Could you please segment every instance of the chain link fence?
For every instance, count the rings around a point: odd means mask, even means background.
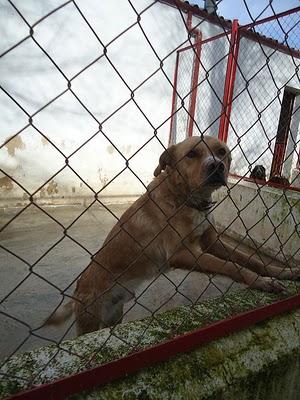
[[[297,24],[294,19],[299,20],[299,11],[292,14],[283,15],[276,19],[247,28],[259,35],[268,35],[273,39],[267,47],[260,41],[253,43],[254,36],[248,36],[249,30],[242,31],[239,47],[239,65],[236,78],[237,85],[234,96],[238,97],[247,81],[247,88],[236,103],[236,111],[242,118],[245,114],[245,105],[247,105],[248,121],[251,121],[253,126],[243,135],[239,135],[244,142],[243,150],[235,160],[242,160],[243,170],[240,166],[238,173],[244,175],[249,167],[259,163],[266,167],[266,177],[278,184],[297,186],[297,173],[294,173],[299,153],[298,117],[299,105],[295,88],[299,79],[298,70],[298,56],[299,42],[297,48],[289,47],[292,42],[297,45]],[[285,53],[279,51],[280,43],[284,43],[287,49]],[[259,158],[253,154],[259,140]],[[260,82],[259,89],[254,82],[257,78]],[[248,114],[253,113],[252,122]],[[279,146],[283,147],[279,155]],[[251,53],[253,49],[256,56]],[[249,40],[253,42],[249,46]]]
[[[160,312],[180,304],[188,305],[193,313],[195,305],[207,298],[225,295],[236,287],[234,280],[222,280],[216,272],[208,268],[210,248],[223,241],[229,243],[220,253],[225,254],[224,265],[232,260],[233,275],[239,281],[241,253],[268,275],[275,264],[278,277],[298,278],[299,250],[299,109],[300,9],[295,9],[277,15],[270,1],[265,9],[272,16],[264,19],[252,15],[246,1],[241,2],[253,22],[243,26],[179,1],[123,1],[118,4],[69,1],[52,6],[34,2],[25,4],[9,0],[3,6],[3,19],[7,29],[1,52],[2,81],[0,102],[3,109],[2,137],[0,146],[1,172],[0,182],[2,213],[0,230],[2,267],[1,313],[6,331],[1,364],[3,379],[7,377],[6,366],[16,353],[51,343],[62,349],[64,339],[75,336],[74,327],[78,322],[74,318],[59,329],[45,326],[45,317],[58,311],[69,300],[75,308],[83,307],[76,317],[84,314],[88,321],[81,333],[108,326],[110,339],[115,337],[127,346],[131,345],[114,328],[123,321],[148,316],[166,328],[158,317]],[[227,143],[231,151],[232,162],[228,182],[213,198],[194,204],[190,192],[171,216],[155,194],[165,183],[156,177],[157,186],[149,183],[160,156],[160,170],[168,169],[171,163],[167,147],[192,136],[203,138],[207,135]],[[165,230],[176,237],[184,256],[180,262],[191,261],[179,274],[167,269],[178,252],[178,246],[161,261],[152,248],[166,248]],[[215,231],[216,226],[218,231],[213,242],[201,255],[195,254],[186,242],[195,231]],[[187,232],[182,232],[171,220],[180,214],[182,207],[198,208],[204,216]],[[107,284],[87,302],[78,296],[92,268]],[[153,223],[146,218],[141,231],[132,230],[130,223],[143,214],[150,203],[164,223],[149,233],[147,227]],[[194,159],[196,144],[172,166],[185,186],[189,181],[180,166],[186,157]],[[226,162],[226,154],[217,154],[208,140],[205,148],[215,163],[211,175]],[[122,270],[112,271],[109,259],[100,257],[106,250],[113,259],[124,253]],[[41,370],[26,379],[22,388],[29,388],[50,364],[48,360]],[[182,332],[184,323],[175,321],[168,335],[172,338]],[[152,271],[136,278],[134,269],[150,263]],[[97,309],[109,305],[107,298],[113,299],[114,316],[109,309],[100,318]],[[105,342],[93,356],[85,359],[87,369],[105,349]],[[271,279],[269,290],[282,290],[281,284]],[[147,193],[129,211],[124,212],[143,191]],[[131,281],[137,279],[143,284],[137,291],[132,289]],[[130,242],[127,256],[121,245]],[[122,234],[127,238],[112,247]],[[234,304],[229,304],[233,315],[237,312]],[[135,349],[144,337],[142,331]]]

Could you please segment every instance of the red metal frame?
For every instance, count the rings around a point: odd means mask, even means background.
[[[86,390],[90,390],[133,373],[157,363],[168,360],[169,358],[188,351],[217,339],[246,328],[282,313],[295,309],[300,307],[300,293],[286,299],[252,310],[237,315],[217,322],[210,325],[185,334],[146,349],[131,354],[127,356],[94,368],[45,384],[17,394],[9,398],[11,400],[39,400],[43,398],[49,400],[61,400]]]
[[[192,29],[192,19],[193,13],[189,11],[188,10],[187,20],[187,24],[186,22],[187,28],[189,33],[191,33]]]
[[[265,37],[258,34],[249,30],[255,25],[259,25],[284,16],[298,12],[300,7],[297,7],[292,9],[257,21],[240,27],[240,33],[250,38],[255,41],[266,45],[270,47],[293,56],[296,58],[300,58],[300,51],[290,48],[273,40],[272,38]],[[158,0],[160,2],[179,9],[185,12],[190,12],[197,16],[206,20],[216,25],[220,26],[224,29],[231,29],[232,25],[230,20],[226,20],[220,17],[215,15],[209,14],[195,5],[196,6],[191,5],[187,2],[183,2],[179,0]]]
[[[271,168],[270,177],[276,176],[277,175],[281,176],[283,167],[286,149],[288,141],[290,134],[290,126],[292,118],[296,95],[293,93],[285,89],[281,103],[281,110],[279,118],[278,126],[275,143]]]
[[[293,186],[287,186],[277,183],[273,182],[268,180],[268,181],[261,180],[248,177],[247,177],[233,173],[228,174],[232,177],[248,182],[253,183],[257,183],[264,186],[272,187],[280,189],[284,189],[293,191],[300,192],[300,188]]]
[[[192,14],[196,15],[220,26],[227,30],[231,25],[231,49],[228,60],[225,83],[222,111],[219,128],[219,138],[225,142],[227,142],[230,119],[234,86],[237,64],[237,59],[239,48],[239,42],[241,35],[260,43],[292,56],[296,58],[300,58],[300,51],[293,49],[274,40],[260,35],[249,30],[255,26],[260,25],[285,16],[300,12],[300,6],[251,23],[239,27],[237,19],[232,22],[224,20],[217,16],[207,14],[202,10],[187,3],[183,3],[177,0],[158,0],[161,2],[178,8],[188,13],[187,20],[187,24],[189,31],[198,32],[198,30],[192,27]],[[192,87],[196,87],[192,94],[189,111],[190,115],[188,123],[188,135],[192,137],[193,129],[193,123],[196,105],[197,96],[197,83],[199,72],[200,61],[198,55],[201,55],[201,45],[207,42],[229,34],[225,32],[202,41],[199,44],[197,39],[193,46],[187,46],[177,51],[179,52],[184,51],[194,47],[196,51],[197,56],[195,57],[193,70]],[[178,74],[178,63],[176,66]],[[173,125],[173,118],[170,123]],[[169,144],[171,140],[171,134],[170,136]],[[196,69],[196,63],[198,64]]]
[[[284,143],[275,143],[275,144],[272,161],[270,176],[278,175],[281,176],[286,148],[287,144],[287,138]]]
[[[195,38],[195,54],[194,58],[192,78],[191,85],[191,93],[189,109],[188,128],[188,136],[192,136],[193,134],[193,130],[195,113],[197,96],[198,88],[198,82],[200,65],[201,47],[202,46],[201,41],[202,36],[201,32],[197,32]]]
[[[188,124],[187,129],[188,135],[190,138],[193,134],[194,119],[196,106],[196,102],[198,89],[198,83],[200,63],[201,47],[201,43],[202,35],[201,31],[192,27],[192,12],[188,12],[187,20],[187,24],[188,32],[193,34],[195,43],[194,42],[193,48],[195,52],[194,56],[192,77],[191,80],[191,88],[189,110]]]
[[[169,145],[173,143],[174,135],[174,118],[176,111],[176,107],[177,85],[178,78],[179,58],[180,52],[191,49],[195,49],[195,52],[193,64],[193,69],[191,81],[191,88],[189,108],[188,112],[189,114],[188,118],[187,127],[188,136],[192,136],[193,132],[194,121],[198,88],[198,83],[200,63],[201,50],[202,42],[202,36],[201,31],[192,27],[192,13],[188,12],[186,25],[188,32],[193,35],[195,42],[194,44],[178,50],[177,53],[174,72],[173,85],[172,101],[171,116],[169,136]],[[221,35],[224,36],[225,32]],[[206,40],[209,41],[210,39]]]
[[[238,21],[236,18],[233,22],[232,27],[230,45],[230,49],[227,66],[225,81],[223,100],[222,105],[222,109],[219,128],[219,132],[218,136],[221,141],[227,142],[232,103],[236,73],[238,53],[239,49],[239,26]]]
[[[171,117],[170,125],[169,140],[169,145],[173,142],[174,120],[174,118],[176,110],[176,106],[177,86],[178,73],[179,59],[179,52],[177,52],[176,58],[174,75],[173,86],[172,100]]]
[[[207,39],[201,40],[201,45],[205,44],[209,42],[225,36],[229,36],[227,35],[230,34],[231,30],[229,30],[227,31],[222,33],[208,38]],[[177,51],[179,53],[185,51],[194,47],[198,44],[197,43],[196,41],[193,45],[189,45],[185,47],[181,48]]]
[[[265,38],[249,30],[253,27],[300,11],[300,7],[295,8],[260,20],[250,24],[239,27],[238,20],[234,20],[231,29],[230,53],[229,54],[226,73],[223,100],[223,104],[219,128],[219,138],[225,142],[227,141],[229,128],[236,72],[240,37],[244,36],[250,39],[275,48],[280,51],[296,57],[300,57],[300,52],[297,51],[268,38]],[[196,89],[192,90],[189,108],[189,114],[187,132],[192,137],[197,97],[197,86],[199,74],[201,47],[203,44],[221,37],[228,35],[228,31],[201,41],[201,36],[196,39],[194,44],[185,47],[178,50],[177,54],[194,47],[196,54],[193,65],[192,82],[191,87]],[[281,149],[279,144],[274,155],[276,164],[281,164],[284,155],[285,147]],[[198,33],[197,29],[192,29],[192,13],[190,7],[183,7],[188,12],[187,21],[188,31]],[[298,188],[291,186],[286,186],[269,182],[267,186],[270,186],[298,191]],[[177,86],[178,64],[178,58],[177,56],[175,70],[174,85]],[[171,134],[174,128],[174,118],[172,118],[169,141],[170,144],[172,139]],[[172,103],[176,102],[176,88],[174,89]],[[238,177],[246,180],[253,181],[252,178]],[[172,107],[172,116],[174,111],[174,107]]]
[[[242,26],[243,29],[249,29],[253,27],[279,18],[296,13],[296,12],[300,12],[300,6],[299,6],[292,9],[276,14],[273,15],[259,20]]]

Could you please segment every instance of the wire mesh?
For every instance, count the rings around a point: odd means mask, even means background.
[[[283,15],[279,18],[273,20],[265,23],[255,25],[251,30],[254,32],[266,37],[271,38],[276,41],[285,45],[290,48],[299,50],[300,45],[299,40],[299,19],[300,15],[299,11],[292,14]],[[270,7],[275,15],[274,9],[271,4]]]
[[[238,53],[233,53],[231,25],[216,15],[211,18],[196,10],[190,27],[184,7],[178,2],[143,2],[123,1],[116,7],[107,3],[99,5],[73,1],[62,2],[55,8],[35,3],[30,7],[8,0],[3,15],[12,17],[1,52],[2,81],[0,99],[5,117],[0,149],[1,167],[0,189],[4,211],[0,230],[2,267],[1,312],[7,332],[1,374],[6,378],[5,365],[16,353],[50,343],[58,347],[56,356],[63,346],[63,340],[74,335],[75,318],[57,333],[44,325],[44,319],[68,300],[79,307],[90,323],[89,332],[108,325],[110,339],[115,337],[129,347],[127,339],[116,332],[115,327],[135,312],[135,318],[148,316],[166,329],[158,313],[179,304],[188,304],[192,313],[196,304],[208,297],[224,296],[237,285],[233,280],[223,282],[216,272],[206,267],[212,260],[208,257],[214,246],[223,264],[230,264],[236,281],[241,281],[244,271],[239,264],[239,250],[242,245],[248,262],[266,274],[271,274],[273,259],[277,259],[277,274],[295,279],[300,272],[294,268],[299,258],[299,128],[299,55],[295,49],[299,48],[298,10],[262,23],[254,21],[251,27],[240,27],[238,33]],[[206,199],[195,205],[192,188],[171,215],[157,195],[167,176],[156,185],[149,184],[155,164],[168,145],[169,131],[172,144],[177,144],[189,136],[189,123],[195,136],[209,135],[219,137],[222,116],[229,120],[227,143],[232,153],[231,174],[235,175],[216,196],[216,203]],[[83,285],[90,270],[98,271],[102,280],[108,282],[88,303],[73,290]],[[188,265],[178,266],[186,270],[178,275],[168,270],[178,252],[178,246],[162,258],[157,256],[154,247],[165,254],[166,236],[175,237]],[[285,90],[294,94],[293,105],[286,133],[279,139],[278,129]],[[214,231],[217,224],[218,232],[209,247],[196,254],[189,244],[190,235]],[[182,232],[173,220],[186,208],[193,210],[198,207],[203,218],[195,217],[194,225]],[[123,246],[123,241],[131,246],[121,269],[113,270],[109,262],[98,253],[109,251],[116,259]],[[195,157],[193,147],[172,166],[182,185],[191,185],[181,166],[185,159]],[[162,223],[149,233],[147,226],[153,224],[143,215],[151,206]],[[132,287],[137,265],[151,265],[151,271],[146,271],[137,278],[143,285],[137,291]],[[23,387],[31,387],[51,362],[47,360],[41,369],[26,378]],[[226,165],[227,154],[216,155],[207,143],[203,148],[218,165]],[[79,356],[88,368],[105,349],[105,343],[90,357]],[[251,176],[252,192],[244,183],[258,164],[264,167],[265,175]],[[137,232],[130,226],[136,218],[145,218],[142,231]],[[277,194],[273,199],[263,194],[269,185],[279,186]],[[143,191],[147,193],[127,213],[123,214],[129,203]],[[169,337],[182,333],[182,321],[171,326]],[[279,167],[279,176],[270,176],[273,162]],[[270,280],[268,289],[281,290],[280,284]],[[273,250],[271,258],[261,254],[265,248]],[[146,333],[146,328],[140,335],[134,348],[138,347]],[[195,40],[195,30],[202,32],[201,42]],[[220,239],[232,243],[225,248]],[[122,236],[121,245],[112,246]],[[236,75],[230,66],[236,64]],[[113,298],[114,314],[110,309]],[[259,275],[254,282],[262,282]],[[149,306],[149,298],[156,299]],[[118,227],[109,233],[115,223]]]
[[[286,125],[286,146],[279,170],[278,183],[292,185],[296,179],[293,174],[295,170],[299,151],[298,119],[297,115],[299,107],[296,94],[293,90],[299,80],[298,72],[299,62],[298,56],[290,47],[287,41],[281,40],[278,31],[279,27],[286,26],[286,34],[292,36],[291,32],[298,27],[292,23],[297,12],[293,14],[281,17],[269,22],[255,26],[252,30],[260,34],[267,33],[271,37],[270,45],[266,46],[260,35],[256,41],[242,30],[239,45],[238,65],[234,91],[234,106],[232,112],[232,119],[237,121],[236,125],[231,127],[228,144],[236,147],[236,155],[232,171],[239,175],[250,175],[253,167],[257,164],[264,165],[266,172],[266,178],[271,180],[273,176],[271,169],[274,157],[276,140],[279,134],[279,121],[281,114],[288,115],[288,110],[283,109],[282,101],[285,91],[292,93],[294,97],[290,118]],[[282,53],[279,48],[280,43],[284,43],[290,53]],[[278,42],[272,43],[272,39],[278,39]],[[260,152],[256,151],[258,145]],[[259,86],[255,83],[259,82]],[[237,136],[235,132],[239,132]]]

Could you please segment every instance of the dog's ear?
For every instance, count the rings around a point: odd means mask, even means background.
[[[166,149],[161,155],[159,159],[159,164],[154,171],[154,176],[157,177],[161,172],[161,171],[166,169],[167,165],[171,166],[172,165],[174,164],[174,150],[175,146],[173,144],[172,146]]]

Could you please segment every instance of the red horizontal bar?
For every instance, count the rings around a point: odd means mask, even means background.
[[[241,26],[241,28],[249,29],[258,25],[268,22],[272,21],[272,20],[281,18],[288,15],[291,15],[297,12],[300,12],[300,6],[299,6],[292,9],[287,10],[283,12],[276,14],[273,15],[251,23]]]
[[[206,39],[199,41],[201,42],[196,42],[192,45],[189,45],[185,47],[181,48],[177,51],[179,53],[185,51],[189,49],[194,48],[199,44],[201,44],[202,45],[219,38],[230,35],[231,34],[231,30],[229,30],[227,31],[222,33],[214,36],[212,36]]]
[[[234,178],[238,178],[245,181],[252,183],[257,183],[262,185],[267,186],[273,187],[281,189],[285,189],[293,191],[300,192],[300,188],[291,185],[287,186],[277,183],[275,183],[271,181],[266,181],[258,179],[256,179],[232,173],[228,174]]]
[[[190,138],[193,134],[193,130],[195,118],[196,103],[197,99],[198,89],[198,84],[200,64],[201,50],[202,46],[201,45],[201,39],[202,35],[200,31],[197,31],[197,34],[195,40],[198,43],[195,47],[195,53],[193,62],[192,77],[191,87],[190,100],[189,110],[188,127],[188,135]]]
[[[146,349],[137,352],[116,360],[82,372],[45,384],[17,394],[9,398],[11,400],[38,400],[42,399],[53,400],[61,400],[85,390],[90,390],[110,382],[138,371],[141,369],[166,360],[178,354],[186,352],[207,343],[235,332],[249,327],[281,313],[289,311],[300,307],[300,293],[286,299],[252,310],[237,315],[217,322],[208,326],[204,327]]]

